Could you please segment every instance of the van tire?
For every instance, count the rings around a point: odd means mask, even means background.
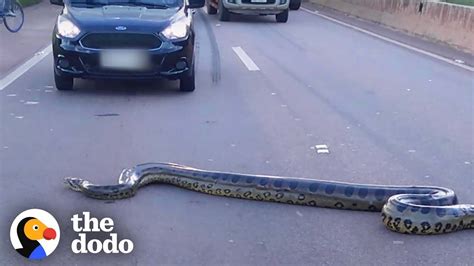
[[[289,9],[292,10],[298,10],[301,6],[301,4],[302,0],[290,0]]]
[[[289,9],[287,9],[281,13],[276,15],[276,21],[279,23],[286,23],[288,20],[289,13]]]
[[[220,21],[229,21],[230,19],[230,13],[226,7],[224,6],[223,1],[226,1],[224,0],[219,0],[219,12],[218,16]]]

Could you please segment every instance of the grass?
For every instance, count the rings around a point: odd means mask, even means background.
[[[445,2],[456,4],[463,5],[474,6],[474,0],[446,0]]]
[[[40,2],[42,0],[18,0],[18,2],[22,5],[20,6],[24,7],[36,4]]]

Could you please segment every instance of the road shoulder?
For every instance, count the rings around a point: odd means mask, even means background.
[[[474,66],[474,57],[473,55],[456,49],[446,44],[406,33],[402,31],[366,20],[352,16],[336,10],[310,2],[306,2],[301,6],[311,11],[316,11],[324,15],[374,33],[425,51],[450,59],[454,62],[461,62],[468,66]]]

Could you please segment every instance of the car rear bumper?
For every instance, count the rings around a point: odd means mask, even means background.
[[[274,3],[250,3],[249,0],[245,3],[242,3],[242,0],[235,0],[235,3],[230,3],[226,0],[222,0],[224,1],[224,5],[230,12],[239,14],[248,15],[275,15],[280,13],[289,8],[289,0],[282,4],[281,0],[269,0]]]
[[[100,54],[106,49],[98,49],[86,48],[78,41],[73,41],[59,37],[55,34],[53,37],[54,70],[57,75],[89,79],[158,79],[162,78],[169,79],[178,79],[187,74],[191,68],[193,61],[194,44],[190,36],[184,40],[177,42],[163,41],[160,48],[145,50],[151,62],[150,67],[145,70],[112,70],[101,67],[100,60]]]

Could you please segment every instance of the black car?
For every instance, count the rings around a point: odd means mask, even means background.
[[[174,80],[180,79],[180,91],[193,91],[195,87],[194,58],[194,44],[195,34],[192,21],[194,12],[190,8],[201,8],[206,0],[64,0],[49,0],[52,4],[65,5],[57,20],[53,34],[53,47],[55,83],[58,90],[69,90],[73,89],[74,78],[97,79],[107,78],[122,79],[150,79],[165,78]]]

